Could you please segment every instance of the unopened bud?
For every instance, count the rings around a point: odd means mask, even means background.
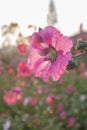
[[[77,67],[77,63],[76,59],[71,59],[73,60],[70,60],[68,65],[67,66],[67,70],[69,70],[73,69]]]
[[[76,50],[87,50],[87,42],[83,41],[82,39],[78,39],[77,42],[76,46]]]

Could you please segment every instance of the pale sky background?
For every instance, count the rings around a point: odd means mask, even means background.
[[[0,27],[5,24],[10,24],[10,22],[17,22],[24,28],[28,26],[26,25],[32,24],[42,28],[46,26],[47,24],[46,18],[47,18],[48,9],[49,1],[51,0],[0,0]],[[54,0],[58,16],[58,27],[63,34],[67,35],[71,35],[76,32],[78,31],[80,23],[83,23],[84,27],[84,29],[87,29],[87,0]]]

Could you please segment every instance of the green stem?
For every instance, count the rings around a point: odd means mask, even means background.
[[[72,55],[72,58],[77,58],[84,55],[87,55],[87,52],[86,51],[77,55]]]

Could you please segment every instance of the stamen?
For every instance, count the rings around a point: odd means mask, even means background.
[[[49,48],[42,50],[40,54],[44,56],[46,56],[47,59],[54,60],[56,57],[56,50],[52,47],[50,48]]]

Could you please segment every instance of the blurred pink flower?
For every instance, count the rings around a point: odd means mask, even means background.
[[[35,98],[31,97],[30,97],[29,101],[32,106],[36,105],[37,104],[37,100]]]
[[[85,71],[83,72],[80,73],[80,78],[87,78],[87,71]]]
[[[64,108],[62,103],[60,103],[58,107],[58,111],[59,113],[63,111]]]
[[[81,62],[78,68],[78,70],[79,72],[87,70],[86,69],[86,65],[83,61],[82,64]]]
[[[17,48],[19,53],[24,54],[25,54],[27,50],[26,45],[22,43],[23,44],[18,44]]]
[[[73,87],[69,85],[66,89],[67,93],[70,94],[71,94],[73,90],[72,88]]]
[[[43,91],[47,91],[51,88],[50,87],[46,85],[44,86],[43,87]]]
[[[51,105],[52,104],[54,99],[54,95],[50,94],[46,97],[45,102],[47,103],[45,104]]]
[[[68,121],[67,128],[72,128],[75,122],[75,118],[73,117],[69,117]]]
[[[16,97],[17,101],[21,101],[22,97],[22,92],[21,88],[16,86],[17,87],[12,87],[11,92],[16,93]]]
[[[75,53],[75,55],[77,55],[81,53],[81,51],[80,50],[76,50]]]
[[[0,117],[5,118],[6,118],[7,114],[4,112],[0,114]]]
[[[43,94],[43,92],[42,88],[38,88],[37,91],[38,94],[41,95]]]
[[[49,113],[52,114],[54,114],[54,110],[52,109],[50,109]]]
[[[73,45],[72,46],[72,41],[67,37],[62,34],[55,28],[51,26],[49,26],[43,29],[40,32],[36,33],[38,32],[33,33],[33,35],[29,37],[29,42],[31,46],[29,55],[28,60],[28,64],[31,71],[32,69],[33,74],[37,77],[39,77],[43,79],[44,81],[48,81],[49,77],[51,77],[53,81],[55,81],[59,79],[60,77],[64,72],[67,66],[69,61],[71,58],[71,53],[70,51]]]
[[[11,74],[9,75],[13,74],[14,70],[11,68],[8,69],[8,74]]]
[[[12,87],[11,91],[14,92],[18,94],[22,92],[21,88],[16,86],[17,87]]]
[[[4,96],[3,98],[4,102],[8,104],[9,105],[15,104],[17,101],[16,93],[15,93],[8,91]]]
[[[25,62],[20,62],[17,69],[21,76],[26,77],[28,77],[30,74],[29,68],[27,63]]]
[[[66,113],[67,112],[63,111],[59,114],[61,120],[66,120],[67,116],[66,117]]]
[[[21,84],[19,84],[23,87],[27,86],[26,85],[26,82],[25,81],[21,81]]]

